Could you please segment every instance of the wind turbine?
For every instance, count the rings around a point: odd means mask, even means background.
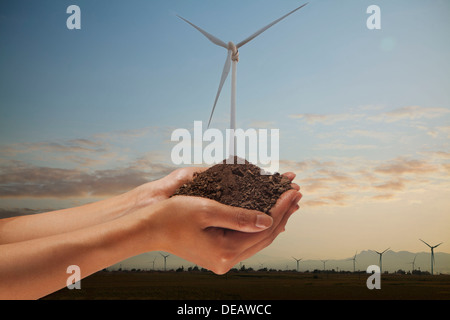
[[[164,271],[166,271],[166,261],[167,257],[171,256],[169,254],[165,255],[164,255],[161,253],[160,253],[162,257],[163,255],[164,261]]]
[[[390,249],[391,248],[388,248],[384,250],[385,251],[380,252],[373,250],[372,251],[376,252],[379,256],[380,272],[381,275],[382,273],[382,256],[386,251]]]
[[[230,124],[231,133],[229,150],[230,156],[234,156],[236,152],[234,137],[234,132],[236,129],[236,83],[237,63],[239,60],[239,48],[240,48],[258,36],[274,25],[308,4],[307,3],[295,9],[256,32],[237,44],[230,41],[228,44],[202,29],[181,16],[177,15],[177,16],[189,24],[200,32],[214,44],[221,47],[225,48],[228,52],[220,81],[219,86],[208,123],[208,127],[210,126],[211,120],[224,83],[228,76],[231,66],[232,68],[231,101]]]
[[[325,265],[328,260],[321,260],[322,264],[323,262],[324,268],[323,270],[325,271]]]
[[[418,239],[424,243],[429,247],[430,247],[431,251],[431,275],[433,275],[433,267],[435,263],[434,256],[434,248],[435,248],[442,244],[443,242],[440,243],[434,246],[432,246],[427,243],[421,239]]]
[[[414,272],[415,268],[415,262],[417,255],[418,254],[416,254],[412,262],[407,263],[410,264],[412,264],[412,269],[411,274]]]
[[[355,254],[353,258],[352,258],[346,260],[348,261],[352,260],[353,262],[353,271],[355,274],[355,268],[356,258],[357,252],[355,252]]]
[[[294,257],[292,257],[295,261],[296,259],[297,267],[297,272],[299,272],[299,263],[302,259],[303,258],[298,259]]]
[[[157,257],[154,257],[153,261],[153,265],[152,270],[154,270],[155,261]]]

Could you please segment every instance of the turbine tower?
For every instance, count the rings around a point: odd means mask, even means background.
[[[154,265],[155,265],[155,261],[157,257],[154,257],[153,261],[153,265],[152,270],[155,270]]]
[[[169,254],[165,255],[164,255],[161,253],[160,253],[162,257],[163,255],[164,261],[164,271],[166,271],[166,261],[167,257],[171,256]]]
[[[442,244],[443,242],[440,243],[434,246],[432,246],[427,243],[421,239],[418,239],[424,243],[429,247],[430,247],[431,251],[431,275],[433,275],[433,267],[435,263],[434,256],[434,248],[435,248]]]
[[[299,263],[302,259],[303,258],[298,259],[294,257],[292,257],[295,261],[296,259],[297,267],[297,272],[299,272]]]
[[[347,259],[347,261],[351,261],[352,259],[353,263],[353,271],[355,274],[355,268],[356,258],[357,252],[355,252],[355,254],[353,258]]]
[[[322,264],[323,262],[324,268],[323,270],[325,271],[325,265],[328,260],[321,260]]]
[[[219,86],[208,123],[208,128],[209,126],[224,83],[228,76],[231,66],[232,68],[231,101],[230,122],[231,133],[229,150],[230,156],[236,155],[236,151],[234,133],[236,129],[236,83],[237,63],[239,60],[239,48],[240,48],[258,36],[274,25],[293,13],[307,5],[307,3],[295,9],[256,32],[237,44],[230,41],[228,44],[202,29],[181,16],[176,15],[181,19],[199,31],[215,45],[225,48],[228,52],[220,81]]]
[[[415,268],[415,262],[417,255],[418,254],[416,254],[412,262],[407,263],[410,264],[412,264],[412,269],[411,274],[414,272]]]
[[[372,251],[376,252],[379,256],[379,262],[380,270],[380,274],[382,274],[382,256],[386,251],[390,249],[391,248],[388,248],[384,250],[385,251],[380,252],[373,250]]]

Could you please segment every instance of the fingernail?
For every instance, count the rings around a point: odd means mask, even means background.
[[[265,229],[271,226],[273,222],[273,219],[269,216],[265,214],[259,214],[261,215],[257,215],[256,220],[255,226],[262,229]]]
[[[297,203],[301,200],[302,196],[301,192],[300,194],[299,192],[294,198],[293,203]]]

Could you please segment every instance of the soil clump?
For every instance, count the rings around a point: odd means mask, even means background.
[[[250,163],[246,160],[240,159],[243,164],[238,164],[238,158],[235,156],[233,164],[227,164],[225,159],[222,163],[215,165],[200,173],[196,173],[193,178],[189,183],[185,184],[175,191],[174,195],[198,196],[208,198],[224,204],[247,209],[256,210],[269,214],[270,209],[273,207],[281,195],[288,190],[292,189],[290,180],[278,173],[266,175],[261,173],[261,168],[255,165]]]

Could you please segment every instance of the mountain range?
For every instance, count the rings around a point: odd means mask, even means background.
[[[424,272],[430,272],[431,262],[431,256],[430,252],[420,252],[416,253],[405,251],[397,251],[388,250],[383,254],[382,261],[382,271],[391,273],[400,270],[407,272],[412,272],[412,263],[415,258],[414,269]],[[243,266],[257,270],[263,268],[281,270],[296,270],[297,263],[292,257],[284,258],[278,258],[261,254],[256,255],[234,266],[239,269]],[[133,269],[150,270],[163,270],[164,266],[164,260],[158,252],[149,252],[123,261],[108,268],[110,270],[125,269],[129,270]],[[356,254],[355,271],[365,271],[369,265],[379,265],[379,255],[371,250],[364,250]],[[325,262],[325,270],[344,271],[353,271],[353,256],[342,259],[330,259]],[[434,274],[440,273],[450,274],[450,254],[441,252],[434,252],[435,259]],[[305,258],[299,262],[299,271],[305,271],[324,270],[324,263],[320,260],[313,260]],[[182,265],[185,270],[190,267],[194,267],[194,264],[171,254],[167,260],[167,270],[180,268]],[[298,255],[297,259],[304,258]]]

